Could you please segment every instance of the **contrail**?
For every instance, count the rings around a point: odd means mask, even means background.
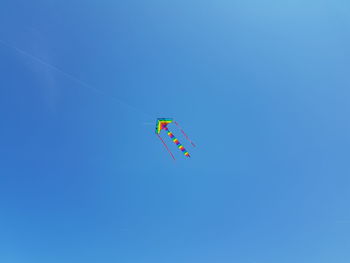
[[[24,50],[12,45],[8,44],[4,41],[0,39],[0,43],[4,46],[8,47],[7,48],[15,50],[16,52],[25,56],[40,64],[45,66],[55,71],[60,73],[68,78],[74,82],[78,83],[81,86],[92,91],[101,95],[109,98],[131,109],[139,112],[150,117],[151,115],[123,101],[116,97],[106,93],[92,86],[87,83],[68,73],[54,65],[50,64],[43,60],[29,53]]]

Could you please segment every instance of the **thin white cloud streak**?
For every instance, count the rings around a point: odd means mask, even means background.
[[[100,90],[81,80],[69,73],[68,73],[54,65],[51,64],[29,53],[28,52],[13,45],[11,45],[0,39],[0,43],[10,49],[14,50],[18,53],[23,55],[23,56],[27,57],[36,62],[47,67],[52,70],[58,72],[74,82],[79,84],[80,86],[85,88],[96,93],[109,98],[130,109],[138,112],[148,117],[152,117],[153,116],[140,109],[127,103],[116,97],[106,93]]]

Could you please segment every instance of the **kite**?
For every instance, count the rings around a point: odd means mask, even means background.
[[[175,121],[171,118],[158,118],[156,124],[155,132],[158,137],[162,142],[165,147],[173,159],[175,160],[174,156],[160,135],[159,135],[162,130],[166,131],[169,137],[176,145],[182,152],[186,157],[190,157],[189,153],[169,129],[168,126],[170,123],[174,123],[178,128],[184,136],[191,144],[194,148],[196,146],[195,145],[189,138],[176,121]]]

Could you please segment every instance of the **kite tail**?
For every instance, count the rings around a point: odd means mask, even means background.
[[[187,140],[191,143],[193,147],[197,147],[196,146],[190,139],[180,126],[175,120],[174,122],[175,124]]]
[[[166,127],[162,129],[166,130],[168,135],[172,140],[184,154],[185,156],[190,157],[190,155],[184,147],[178,140],[170,130]]]
[[[175,162],[175,157],[173,155],[164,141],[159,135],[160,134],[156,134],[158,137],[162,142],[165,147]]]

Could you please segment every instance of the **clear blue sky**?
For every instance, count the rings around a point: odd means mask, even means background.
[[[215,0],[193,1],[183,0],[115,1],[1,0],[0,8],[0,262],[5,263],[231,263],[350,263],[350,167],[349,163],[350,149],[350,2],[345,0],[241,1]],[[199,147],[193,149],[176,133],[193,156],[187,160],[175,149],[177,161],[173,162],[153,132],[156,117],[174,117]]]

